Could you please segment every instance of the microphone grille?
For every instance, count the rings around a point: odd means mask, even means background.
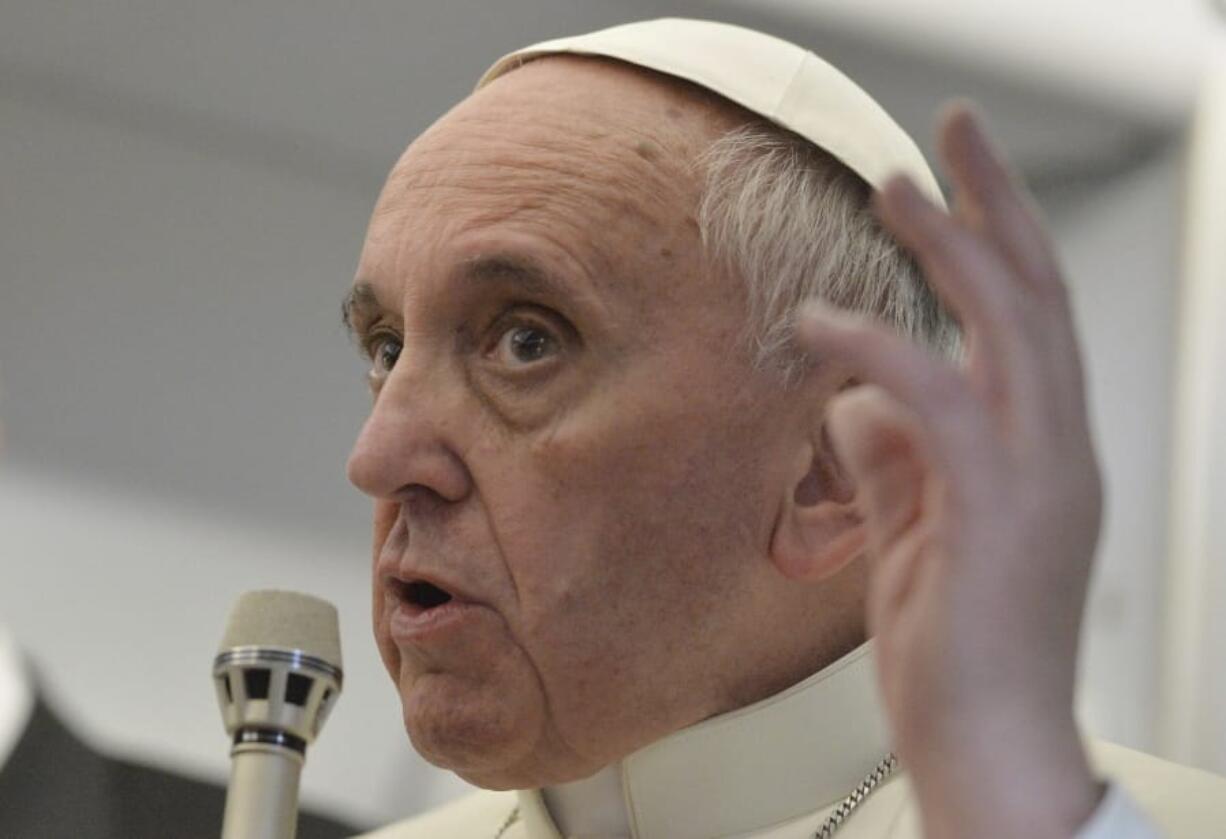
[[[243,593],[236,602],[229,617],[221,644],[220,652],[242,646],[277,647],[298,650],[327,662],[340,670],[342,663],[337,611],[332,604],[322,599],[297,592],[277,590],[258,590]]]

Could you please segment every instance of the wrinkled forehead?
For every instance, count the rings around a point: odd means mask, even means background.
[[[658,166],[692,159],[716,134],[746,119],[745,112],[722,98],[691,83],[619,61],[604,58],[558,55],[536,59],[488,84],[458,104],[412,145],[401,162],[411,159],[414,152],[469,130],[479,130],[483,126],[495,127],[511,142],[538,139],[551,144],[556,151],[582,152],[586,150],[601,156],[632,151]]]
[[[690,84],[609,59],[553,56],[529,63],[476,92],[447,113],[411,145],[393,169],[377,205],[374,222],[382,216],[395,227],[401,214],[428,209],[440,217],[476,216],[468,221],[485,221],[552,208],[576,224],[583,220],[599,226],[633,220],[656,227],[692,223],[701,185],[698,157],[715,136],[745,118],[732,105]]]

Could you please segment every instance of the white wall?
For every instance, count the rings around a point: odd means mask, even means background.
[[[1070,278],[1087,361],[1092,418],[1106,479],[1105,525],[1084,636],[1083,684],[1080,708],[1087,725],[1099,735],[1142,749],[1153,749],[1166,551],[1176,295],[1179,284],[1178,250],[1181,177],[1180,149],[1174,145],[1105,180],[1070,185],[1049,198],[1049,220]]]
[[[304,796],[367,825],[420,809],[458,786],[453,777],[425,766],[408,747],[391,682],[378,664],[368,626],[368,504],[343,478],[344,456],[368,404],[361,364],[340,331],[338,302],[347,285],[380,174],[347,185],[255,158],[233,158],[183,137],[68,107],[0,98],[0,160],[4,161],[0,206],[0,420],[8,437],[0,463],[0,618],[31,653],[57,705],[99,744],[221,780],[228,769],[228,747],[209,681],[210,663],[230,606],[238,591],[258,587],[297,588],[332,599],[341,610],[347,677],[343,697],[306,766]]]
[[[1220,518],[1226,507],[1226,330],[1226,46],[1226,28],[1219,35],[1216,53],[1202,89],[1190,132],[1178,351],[1168,573],[1159,732],[1161,748],[1176,759],[1220,767],[1226,759],[1226,612],[1221,607],[1226,600],[1226,540]]]

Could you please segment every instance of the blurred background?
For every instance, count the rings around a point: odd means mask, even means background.
[[[303,780],[306,799],[363,825],[378,824],[459,793],[463,784],[423,764],[406,744],[395,694],[377,659],[368,626],[368,503],[344,481],[343,462],[368,406],[361,363],[340,329],[339,308],[382,177],[408,142],[461,97],[498,55],[540,39],[671,13],[748,24],[808,46],[851,74],[929,148],[934,109],[953,95],[976,98],[1037,194],[1068,267],[1088,355],[1094,418],[1108,482],[1109,512],[1086,630],[1080,713],[1091,733],[1226,773],[1226,644],[1224,539],[1212,525],[1226,514],[1226,419],[1226,206],[1226,100],[1222,17],[1207,0],[1032,0],[1026,4],[972,0],[754,0],[707,2],[564,0],[197,3],[138,0],[0,2],[0,415],[6,438],[0,473],[0,618],[36,664],[40,684],[64,716],[98,746],[218,781],[228,772],[227,748],[208,673],[228,608],[238,591],[259,586],[295,587],[333,599],[342,611],[347,691],[313,753]]]

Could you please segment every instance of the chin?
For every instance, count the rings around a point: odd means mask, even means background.
[[[401,684],[401,693],[404,725],[415,750],[431,764],[452,771],[467,782],[486,789],[516,789],[531,786],[534,779],[520,768],[532,762],[531,756],[540,739],[543,723],[539,703],[526,704],[513,701],[514,691],[499,691],[495,685],[475,685],[469,680],[447,674],[429,673],[415,677],[410,684]]]

